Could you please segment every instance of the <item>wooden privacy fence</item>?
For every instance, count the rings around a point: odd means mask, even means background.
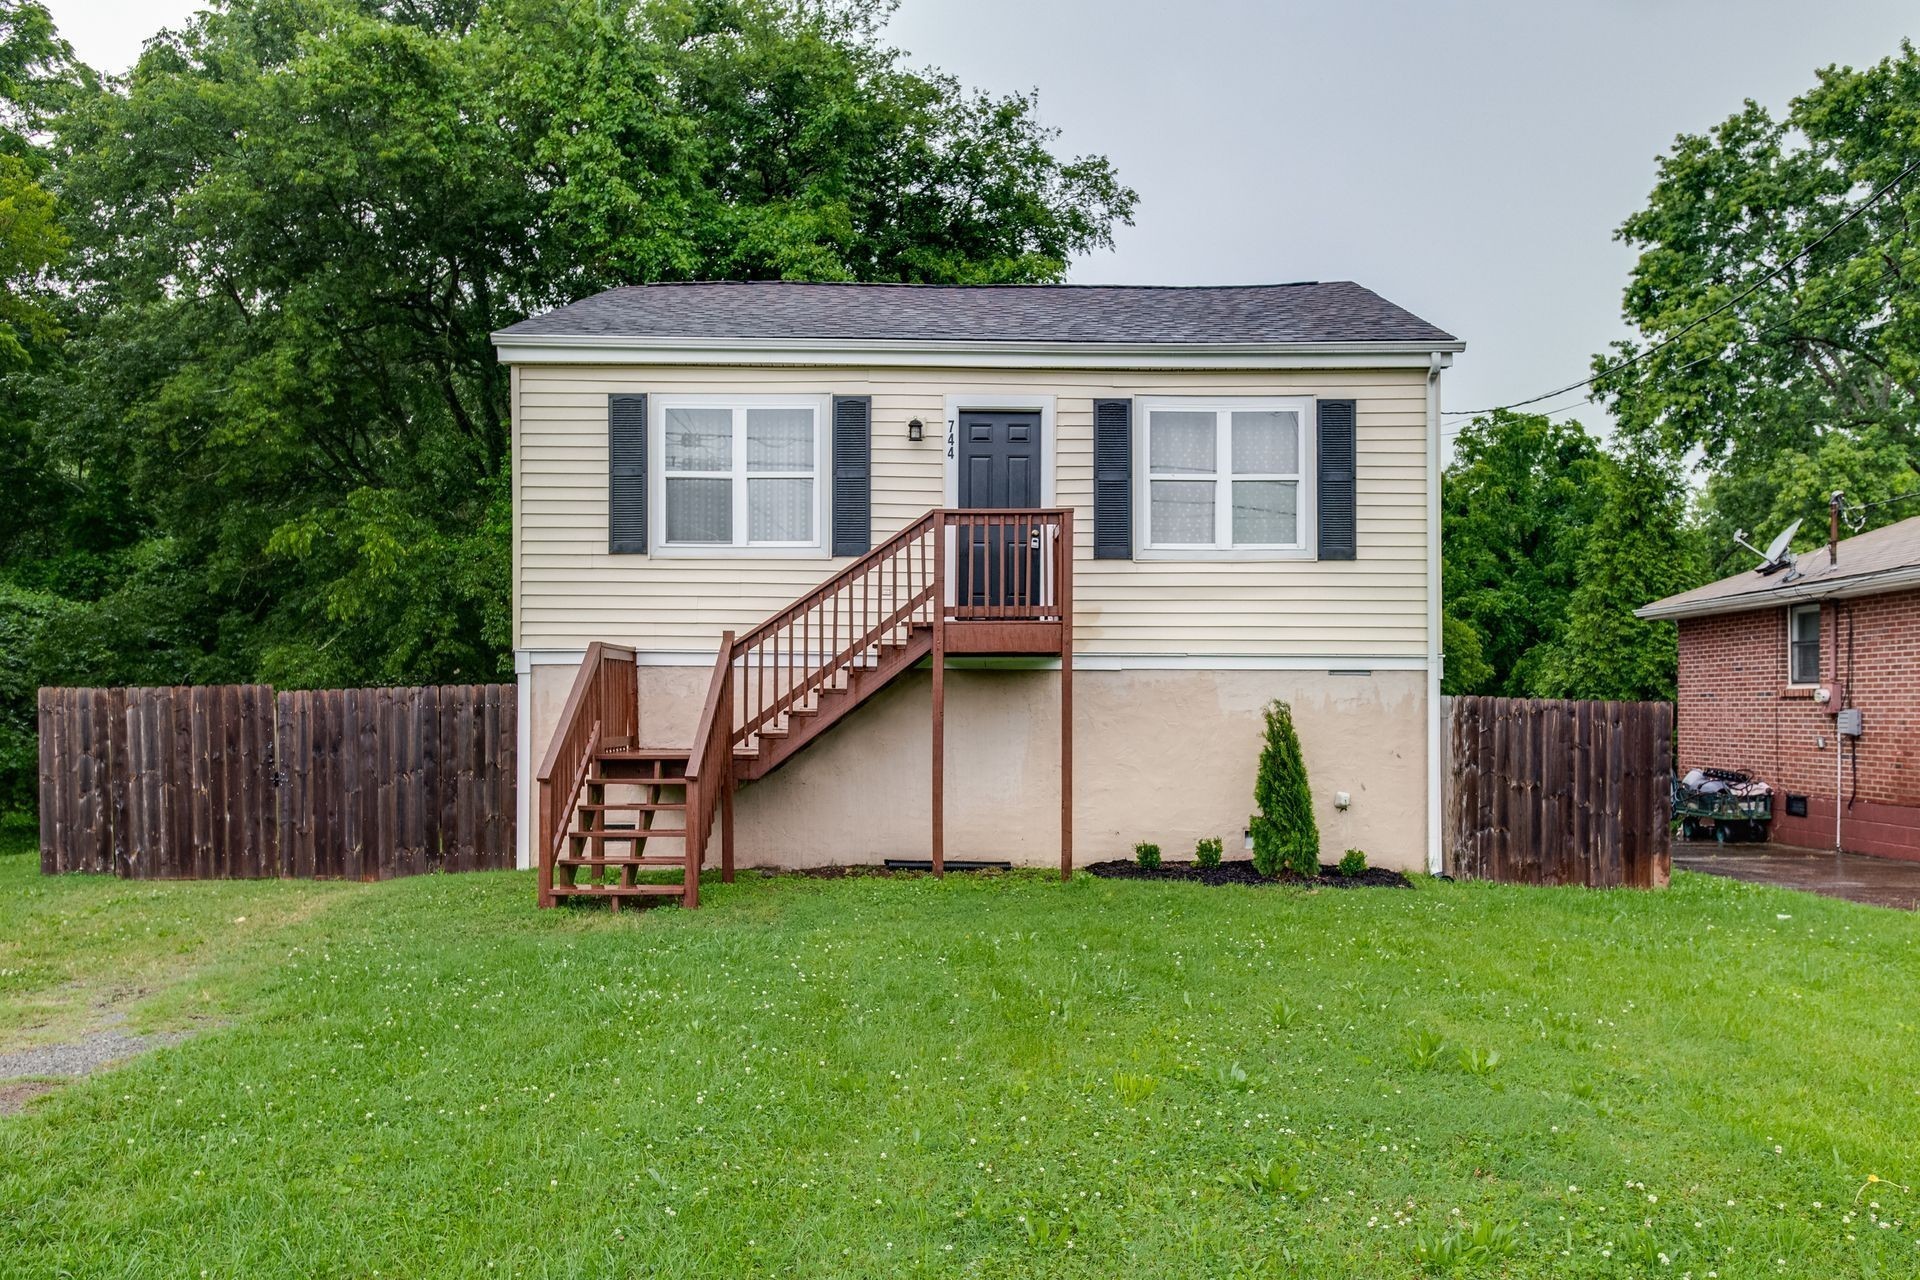
[[[262,684],[190,687],[41,689],[39,697],[40,841],[43,874],[84,871],[138,878],[245,878],[268,877],[382,879],[431,871],[510,868],[515,861],[516,691],[511,684],[280,692]]]
[[[1456,696],[1445,701],[1447,755],[1444,841],[1445,869],[1455,876],[1517,883],[1656,888],[1669,882],[1673,709],[1668,703],[1537,700]]]

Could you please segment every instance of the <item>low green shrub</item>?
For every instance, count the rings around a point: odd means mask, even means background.
[[[1157,844],[1150,842],[1139,842],[1134,847],[1135,857],[1138,865],[1144,868],[1151,869],[1159,867],[1161,863],[1161,850]]]
[[[1203,868],[1217,867],[1222,860],[1223,844],[1218,837],[1208,837],[1199,839],[1196,845],[1194,859],[1196,866]]]
[[[1357,848],[1348,848],[1338,863],[1338,870],[1341,875],[1350,878],[1359,876],[1365,872],[1368,864],[1365,852]]]

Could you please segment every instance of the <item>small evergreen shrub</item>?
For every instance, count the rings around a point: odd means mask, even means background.
[[[1276,699],[1265,708],[1265,739],[1256,780],[1255,801],[1259,811],[1251,822],[1255,870],[1263,876],[1274,877],[1284,868],[1307,878],[1319,874],[1319,838],[1304,761],[1288,704]]]
[[[1222,859],[1223,844],[1220,838],[1208,837],[1199,839],[1196,845],[1194,860],[1197,867],[1204,868],[1218,867]]]
[[[1137,863],[1143,868],[1151,869],[1159,867],[1161,863],[1161,850],[1157,844],[1149,842],[1141,842],[1133,846]]]
[[[1359,876],[1365,872],[1368,864],[1364,851],[1357,848],[1348,848],[1340,860],[1338,870],[1341,875],[1350,878]]]

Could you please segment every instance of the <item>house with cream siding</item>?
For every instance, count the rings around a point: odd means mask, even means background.
[[[494,334],[513,377],[513,631],[521,710],[521,862],[540,866],[543,902],[568,894],[697,896],[698,865],[806,866],[900,858],[1070,864],[1124,855],[1141,839],[1180,851],[1209,835],[1243,846],[1266,703],[1292,704],[1330,857],[1353,845],[1381,866],[1439,865],[1439,379],[1462,342],[1352,282],[1209,288],[873,285],[752,282],[615,288]],[[649,868],[687,868],[685,884],[661,885]]]

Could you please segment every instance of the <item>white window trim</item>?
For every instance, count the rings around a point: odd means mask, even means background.
[[[1244,561],[1308,561],[1317,560],[1317,468],[1315,399],[1311,397],[1202,396],[1141,398],[1137,401],[1133,431],[1133,518],[1136,535],[1135,561],[1239,560]],[[1156,411],[1208,411],[1217,414],[1216,463],[1213,483],[1230,487],[1233,480],[1271,479],[1266,474],[1235,476],[1231,470],[1231,412],[1284,411],[1298,413],[1300,422],[1299,529],[1300,543],[1296,546],[1224,546],[1231,537],[1231,501],[1216,501],[1216,545],[1154,545],[1151,541],[1151,460],[1149,451],[1151,414]]]
[[[944,404],[944,431],[939,444],[943,460],[943,504],[948,509],[958,508],[957,428],[959,415],[964,411],[1035,412],[1040,414],[1041,508],[1056,507],[1055,474],[1056,450],[1055,418],[1056,396],[1049,394],[1015,392],[948,395]]]
[[[1824,654],[1824,628],[1823,607],[1820,603],[1790,605],[1787,611],[1786,642],[1786,669],[1787,687],[1794,689],[1811,689],[1819,687]],[[1801,682],[1794,679],[1794,663],[1795,619],[1804,613],[1812,613],[1816,616],[1815,661],[1816,670],[1812,681]]]
[[[778,558],[829,559],[831,506],[830,434],[832,430],[831,397],[812,395],[652,394],[648,397],[648,500],[649,546],[658,558]],[[814,413],[814,484],[813,539],[804,543],[751,544],[671,543],[666,536],[665,414],[672,408],[725,408],[740,411],[757,408],[809,409]],[[734,525],[736,537],[744,538],[747,524],[743,426],[736,428],[735,468],[726,477],[733,481]]]

